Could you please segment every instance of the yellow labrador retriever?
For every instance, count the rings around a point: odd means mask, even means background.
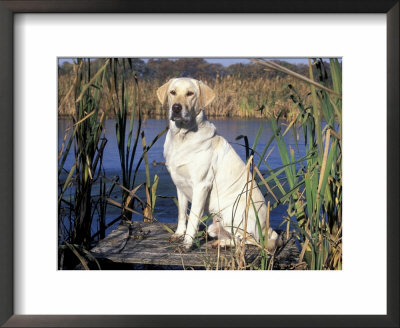
[[[200,219],[204,213],[211,214],[214,222],[208,227],[208,234],[212,237],[217,237],[220,246],[230,246],[234,244],[233,237],[241,239],[245,228],[247,236],[259,242],[259,235],[255,212],[251,205],[246,221],[245,216],[246,202],[251,183],[248,179],[247,169],[245,164],[226,140],[217,134],[215,126],[207,120],[203,108],[209,104],[215,97],[214,92],[206,85],[200,81],[188,78],[175,78],[166,83],[157,90],[157,96],[162,104],[168,103],[169,117],[170,123],[164,146],[164,156],[166,160],[166,166],[177,189],[178,201],[178,227],[171,239],[183,238],[183,244],[186,248],[190,248],[198,230]],[[257,211],[262,231],[264,231],[266,220],[266,206],[264,197],[254,182],[252,193],[252,200]],[[277,233],[270,228],[268,235],[270,242],[268,246],[271,250],[281,243]],[[192,203],[187,226],[186,221],[188,202]]]

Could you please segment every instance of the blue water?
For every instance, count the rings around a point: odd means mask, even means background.
[[[268,122],[257,120],[219,120],[209,119],[216,126],[218,134],[228,140],[239,155],[245,161],[244,139],[234,140],[238,135],[246,135],[249,140],[249,146],[251,147],[261,123],[264,128],[255,151],[261,154],[265,146],[272,136],[272,131]],[[120,175],[120,167],[119,156],[113,120],[106,120],[104,133],[108,141],[105,150],[103,164],[106,176],[112,178]],[[156,173],[159,177],[157,195],[168,196],[176,196],[176,189],[165,166],[161,165],[154,166],[150,165],[151,180]],[[172,198],[157,198],[155,212],[156,219],[162,222],[177,222],[177,208]],[[167,120],[147,119],[142,125],[148,145],[168,124]],[[163,162],[163,146],[165,139],[165,133],[153,146],[148,153],[149,162]],[[298,151],[292,130],[285,135],[286,142],[295,150],[296,160],[304,155],[305,151],[303,138],[299,130]],[[270,223],[273,228],[277,229],[286,215],[287,205],[280,205],[271,211]],[[277,168],[282,165],[279,153],[273,142],[267,152],[274,148],[267,160],[270,168]],[[72,121],[60,119],[58,123],[58,144],[60,149],[66,129],[72,126]],[[107,222],[119,216],[120,209],[108,204],[107,213]],[[146,180],[143,162],[134,185],[142,184]],[[68,171],[73,164],[73,147],[63,167]],[[112,196],[117,202],[121,202],[121,189],[116,185]],[[141,140],[139,141],[135,165],[142,154]],[[141,190],[138,195],[145,200],[145,194]],[[266,171],[265,165],[260,165],[261,173]],[[266,199],[274,203],[273,198],[267,194]],[[93,194],[98,193],[98,186],[94,186]],[[65,179],[67,173],[63,172],[61,180]],[[286,125],[281,125],[282,132],[286,129]],[[255,163],[260,158],[255,154]],[[141,220],[138,215],[133,219]],[[97,227],[92,227],[94,233]],[[264,195],[267,191],[262,188]],[[275,192],[279,197],[279,191]],[[65,196],[73,194],[71,192]]]

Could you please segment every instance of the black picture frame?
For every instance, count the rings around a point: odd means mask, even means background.
[[[41,0],[37,1],[0,0],[0,109],[1,113],[0,126],[0,207],[0,323],[6,327],[143,327],[163,326],[186,327],[211,326],[226,327],[337,327],[399,327],[399,181],[399,140],[399,7],[399,0],[274,0],[270,1],[252,0],[208,0],[196,1],[174,0],[152,0],[126,1],[122,0],[70,1]],[[337,315],[243,316],[180,316],[152,316],[68,315],[14,315],[13,280],[13,202],[14,198],[13,177],[14,171],[13,152],[13,19],[15,13],[385,13],[387,17],[387,315]]]

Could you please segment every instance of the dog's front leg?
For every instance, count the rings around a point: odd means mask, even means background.
[[[173,235],[171,236],[170,241],[174,241],[178,239],[184,235],[186,230],[186,216],[187,212],[188,200],[184,193],[179,190],[179,188],[177,188],[178,204],[178,222],[177,229]]]
[[[191,208],[188,222],[185,236],[184,240],[184,244],[185,248],[190,248],[192,245],[195,237],[198,230],[200,219],[203,213],[205,204],[210,188],[211,187],[203,183],[198,183],[193,190],[193,195]]]

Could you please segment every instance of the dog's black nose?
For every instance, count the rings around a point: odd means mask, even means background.
[[[177,114],[181,112],[182,108],[181,104],[175,103],[174,105],[173,103],[172,110],[173,112]]]

